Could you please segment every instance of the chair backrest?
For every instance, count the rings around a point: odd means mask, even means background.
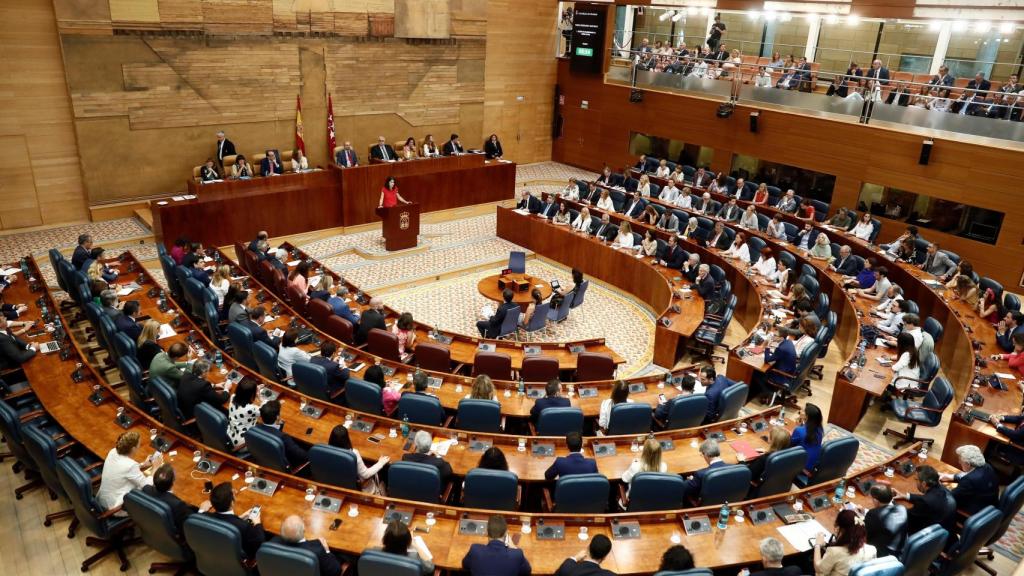
[[[228,434],[228,420],[224,413],[205,402],[201,402],[194,407],[194,414],[203,444],[226,453],[234,452],[234,446]]]
[[[749,386],[742,382],[737,382],[724,389],[718,403],[719,412],[717,420],[720,421],[730,420],[738,417],[740,409],[745,405],[749,391]]]
[[[451,371],[451,354],[448,346],[431,342],[418,343],[415,350],[416,356],[416,362],[421,369],[430,371],[443,372],[447,373]]]
[[[442,489],[440,471],[435,467],[428,464],[401,461],[391,463],[387,481],[387,492],[390,497],[430,503],[439,503]]]
[[[473,376],[485,374],[496,380],[501,380],[508,381],[512,379],[511,357],[507,354],[495,352],[488,352],[478,351],[475,355],[474,359]]]
[[[822,446],[816,468],[808,481],[808,486],[837,479],[845,475],[855,459],[859,450],[859,440],[852,435],[825,442]]]
[[[207,334],[212,340],[217,341],[222,338],[222,332],[220,326],[220,316],[215,301],[205,300],[201,307],[203,326]]]
[[[583,304],[584,300],[585,294],[589,286],[589,280],[584,280],[574,289],[573,293],[573,297],[571,305],[570,304],[571,308],[576,308]]]
[[[445,413],[440,401],[437,397],[413,393],[406,393],[401,396],[394,415],[400,419],[408,418],[411,423],[430,426],[442,426],[445,418]]]
[[[1004,490],[999,500],[998,507],[1001,514],[1001,520],[999,528],[986,545],[992,544],[999,540],[1005,533],[1008,529],[1011,522],[1020,511],[1024,502],[1024,476],[1017,476]]]
[[[478,399],[461,399],[458,404],[456,419],[457,423],[456,427],[461,430],[479,432],[498,433],[501,429],[501,414],[500,405],[496,400]]]
[[[495,337],[500,338],[514,334],[518,328],[519,324],[519,319],[522,313],[521,309],[508,309],[499,328],[499,332]]]
[[[170,426],[181,433],[185,431],[183,424],[184,418],[180,410],[177,398],[176,390],[160,377],[150,377],[149,390],[156,402],[160,412],[160,418],[164,425]]]
[[[276,382],[280,380],[280,371],[278,367],[278,351],[264,342],[258,341],[253,343],[253,354],[260,374],[266,378]]]
[[[944,549],[948,536],[947,530],[938,524],[933,524],[909,536],[903,549],[900,560],[904,566],[904,576],[926,576],[930,574],[931,565]]]
[[[526,256],[525,252],[519,251],[510,251],[508,266],[512,273],[517,274],[525,273],[525,264]]]
[[[253,351],[253,338],[252,333],[248,328],[241,324],[232,322],[227,327],[227,335],[232,347],[232,356],[246,367],[252,370],[258,370]]]
[[[880,558],[876,558],[853,566],[849,572],[849,576],[903,576],[904,572],[904,566],[899,560],[892,556],[885,556]]]
[[[20,462],[30,470],[36,470],[35,462],[27,451],[25,446],[22,432],[23,428],[17,411],[4,400],[0,400],[0,432],[6,440],[8,448],[12,453],[17,461]]]
[[[308,316],[313,324],[322,331],[326,325],[327,320],[333,313],[333,309],[330,304],[318,298],[311,298],[306,306]]]
[[[751,478],[755,483],[764,480],[756,489],[753,495],[755,497],[761,497],[784,493],[790,490],[796,477],[801,473],[806,464],[808,455],[805,449],[799,445],[774,452],[767,456],[762,478]]]
[[[261,466],[284,472],[290,471],[290,467],[287,457],[283,440],[279,437],[261,428],[253,426],[244,435],[247,449],[250,453],[252,461]]]
[[[328,379],[326,370],[323,366],[307,362],[295,362],[292,367],[293,381],[297,390],[302,394],[325,401],[331,401],[330,397],[328,393]]]
[[[528,382],[546,382],[559,377],[559,363],[556,358],[548,356],[528,356],[523,358],[520,373],[520,378]]]
[[[367,351],[370,353],[385,359],[397,362],[401,362],[401,355],[399,352],[399,342],[396,334],[380,329],[374,328],[369,331],[367,339]]]
[[[514,472],[476,468],[469,471],[466,475],[463,490],[463,506],[470,508],[513,511],[517,509],[518,478]]]
[[[554,493],[555,511],[559,513],[604,513],[607,509],[610,484],[607,478],[600,474],[580,474],[562,477],[557,480]]]
[[[613,358],[608,354],[592,352],[580,352],[577,356],[577,367],[575,381],[580,382],[608,380],[614,378],[615,368],[615,364]]]
[[[799,283],[803,285],[807,292],[809,298],[815,298],[819,292],[819,281],[814,277],[803,273],[798,280]]]
[[[192,313],[198,315],[203,301],[204,287],[203,283],[193,277],[187,277],[182,282],[187,302]]]
[[[180,295],[182,289],[178,281],[175,269],[176,265],[172,257],[168,255],[163,255],[158,258],[168,286],[172,295]]]
[[[751,471],[744,465],[739,464],[719,467],[707,471],[701,484],[699,499],[701,506],[716,505],[726,502],[738,502],[744,500],[750,487]]]
[[[173,514],[168,504],[139,490],[132,490],[124,496],[123,507],[141,534],[143,542],[149,547],[177,562],[187,561],[191,553],[182,545],[182,536],[177,533]]]
[[[54,494],[63,495],[64,491],[58,478],[56,469],[58,457],[56,444],[50,435],[42,430],[32,423],[28,423],[22,429],[22,439],[24,448],[35,465],[29,469],[35,470],[42,478],[48,489]]]
[[[326,319],[323,330],[328,335],[349,345],[353,344],[354,328],[352,324],[348,320],[337,315],[333,314]]]
[[[266,542],[261,545],[256,554],[256,559],[261,573],[269,575],[278,574],[286,574],[290,576],[320,576],[320,570],[318,558],[312,551],[296,546],[288,546],[284,544],[275,542]]]
[[[925,412],[927,419],[927,425],[932,426],[937,426],[941,423],[942,415],[945,410],[952,402],[954,398],[954,390],[946,378],[942,377],[936,377],[922,401],[922,406],[932,410]]]
[[[309,468],[314,481],[354,490],[359,490],[358,466],[355,454],[350,450],[323,444],[317,444],[312,446],[308,452]]]
[[[243,565],[245,555],[242,546],[242,538],[238,528],[209,514],[192,514],[185,520],[184,527],[185,539],[195,555],[197,570],[203,574],[215,574],[219,576],[249,576],[253,573]]]
[[[137,352],[135,343],[132,339],[122,332],[115,332],[111,338],[116,358],[119,359],[124,357],[135,358]]]
[[[301,289],[294,284],[288,283],[285,291],[288,303],[299,315],[304,316],[308,315],[306,299],[307,301],[307,295],[303,293]]]
[[[671,430],[700,426],[706,415],[709,400],[705,394],[693,394],[685,396],[679,396],[669,401],[669,411],[665,429]]]
[[[582,432],[583,423],[584,419],[582,409],[574,407],[550,407],[543,410],[538,417],[538,421],[536,427],[538,436],[563,436],[572,431],[578,432]]]
[[[677,510],[685,507],[685,482],[682,477],[677,474],[671,474],[656,472],[640,472],[633,477],[630,487],[630,495],[627,512],[637,512],[663,510]]]
[[[127,385],[128,388],[129,398],[134,405],[145,410],[150,409],[146,401],[149,397],[149,392],[143,380],[142,369],[135,357],[123,356],[117,360],[120,375]]]
[[[652,415],[650,406],[646,403],[620,403],[611,407],[608,430],[609,435],[637,434],[650,432]]]
[[[553,309],[549,309],[548,320],[555,322],[561,322],[567,317],[571,308],[572,300],[571,298],[563,298],[558,307]]]
[[[357,566],[359,576],[421,576],[420,562],[416,559],[375,550],[366,550],[360,555]]]
[[[88,531],[100,538],[104,538],[108,535],[107,522],[98,517],[103,511],[94,497],[91,479],[74,458],[63,458],[57,461],[57,475],[64,492],[71,502],[75,517]]]
[[[938,320],[933,317],[928,317],[923,321],[922,330],[931,335],[935,344],[939,343],[943,335],[944,329],[942,324]]]
[[[1003,305],[1006,310],[1011,311],[1020,311],[1021,307],[1021,303],[1019,298],[1015,295],[1010,293],[1005,293],[1003,300]]]
[[[551,310],[551,305],[550,301],[535,305],[534,311],[524,329],[528,333],[536,332],[546,327],[548,316]]]
[[[951,550],[946,551],[950,558],[940,569],[939,576],[951,576],[962,573],[972,566],[978,555],[979,550],[989,541],[999,528],[1002,516],[995,506],[989,505],[972,515],[964,522],[960,537]]]
[[[378,385],[351,376],[346,383],[345,394],[346,403],[354,410],[376,415],[383,415],[382,390]]]

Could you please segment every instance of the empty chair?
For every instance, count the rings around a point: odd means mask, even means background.
[[[707,471],[701,483],[701,489],[697,499],[700,506],[717,505],[727,502],[738,502],[744,500],[750,488],[751,475],[750,469],[742,464],[717,467]]]
[[[328,387],[328,378],[326,370],[322,365],[305,362],[295,362],[292,367],[293,382],[298,392],[323,401],[334,402],[343,390],[337,390],[332,397]]]
[[[709,400],[705,394],[694,394],[685,396],[678,396],[668,401],[668,416],[664,427],[668,430],[696,427],[701,425],[706,415]]]
[[[526,334],[531,334],[546,328],[546,324],[551,310],[551,301],[536,305],[532,315],[527,323],[521,327]]]
[[[1001,516],[999,527],[986,543],[984,548],[979,551],[977,555],[987,557],[990,561],[995,557],[991,546],[1000,540],[1024,505],[1024,476],[1019,476],[1004,489],[999,501],[998,506]],[[976,564],[991,575],[995,576],[996,572],[979,559]]]
[[[613,358],[608,354],[589,352],[580,352],[577,356],[576,382],[583,382],[609,380],[614,378],[615,368],[615,364]]]
[[[382,391],[380,387],[373,383],[356,378],[350,377],[346,384],[345,394],[346,404],[354,410],[375,415],[383,415],[383,410]]]
[[[517,509],[519,495],[518,478],[513,472],[476,468],[469,471],[466,475],[463,490],[463,506],[470,508],[513,511]]]
[[[810,477],[804,474],[798,475],[795,482],[799,487],[804,487],[830,481],[844,476],[854,461],[859,450],[859,440],[851,435],[823,443],[816,467],[811,472]]]
[[[637,434],[650,432],[651,428],[652,413],[649,405],[645,403],[620,403],[611,407],[607,435]]]
[[[34,468],[50,493],[51,499],[68,499],[60,482],[57,471],[57,462],[60,457],[58,445],[49,432],[44,431],[33,422],[22,426],[22,438],[25,450],[34,463]],[[54,520],[71,517],[72,521],[68,531],[69,537],[73,537],[78,526],[78,521],[74,516],[74,509],[68,509],[44,515],[44,526],[50,526]],[[83,470],[87,470],[89,466],[83,466]],[[73,458],[69,455],[64,455],[65,458]]]
[[[160,410],[160,418],[164,425],[169,426],[180,432],[186,432],[188,426],[192,425],[192,420],[186,421],[180,410],[175,389],[170,386],[160,377],[152,377],[149,384],[149,389]]]
[[[370,353],[387,360],[398,362],[402,362],[402,358],[399,349],[399,343],[398,336],[391,332],[375,328],[369,331],[366,350]]]
[[[193,561],[193,554],[183,543],[183,535],[178,534],[172,511],[169,504],[139,490],[132,490],[124,496],[123,508],[137,528],[144,543],[150,548],[169,558],[170,562],[152,563],[148,572],[153,573],[159,570],[176,570],[183,574]]]
[[[936,346],[940,341],[943,335],[944,330],[943,326],[939,321],[932,317],[928,317],[923,321],[922,328],[923,331],[931,335]]]
[[[440,471],[434,466],[422,463],[401,461],[391,463],[387,481],[387,492],[390,497],[436,504],[441,503],[442,485]]]
[[[545,409],[540,414],[536,426],[536,433],[540,436],[563,436],[572,431],[581,432],[584,420],[582,410],[575,407],[550,407]]]
[[[501,432],[501,409],[498,401],[485,399],[461,399],[458,404],[456,419],[456,428],[467,431],[497,433]]]
[[[279,368],[278,359],[278,351],[270,346],[263,342],[253,342],[253,354],[260,374],[264,377],[274,382],[280,382],[282,374]]]
[[[102,547],[100,551],[85,559],[80,567],[83,572],[87,571],[93,564],[111,554],[116,554],[121,562],[120,567],[121,571],[126,571],[130,565],[123,549],[128,545],[139,542],[127,538],[131,522],[127,517],[106,516],[93,494],[92,478],[71,458],[61,458],[57,464],[57,473],[61,484],[72,504],[75,516],[81,526],[94,536],[87,540],[87,544]]]
[[[255,572],[246,566],[246,558],[242,546],[242,537],[237,527],[220,520],[209,514],[193,514],[184,521],[184,532],[186,541],[194,553],[198,571],[203,574],[215,574],[219,576],[252,576]]]
[[[724,421],[734,419],[738,417],[740,409],[745,405],[749,390],[749,386],[742,382],[738,382],[731,385],[724,390],[719,401],[719,413],[717,421]]]
[[[258,371],[258,367],[253,352],[253,347],[254,343],[251,331],[243,325],[236,323],[229,323],[227,327],[227,335],[232,347],[232,356],[249,369]]]
[[[508,354],[493,352],[482,352],[478,351],[474,358],[473,377],[482,374],[486,374],[494,380],[501,380],[508,381],[512,380],[512,375],[511,358]]]
[[[262,574],[286,574],[290,576],[320,576],[319,560],[312,551],[296,546],[291,546],[271,541],[261,545],[256,555],[256,561]]]
[[[525,252],[519,251],[511,251],[510,253],[508,267],[511,272],[515,274],[520,274],[525,273],[525,266],[526,256]]]
[[[528,382],[546,382],[559,377],[559,363],[557,358],[546,356],[525,356],[522,361],[522,367],[520,371],[520,378]]]
[[[274,435],[259,427],[253,426],[244,435],[247,450],[250,452],[252,461],[261,466],[283,472],[296,473],[304,467],[305,463],[294,468],[290,464],[287,457],[283,440],[279,437]]]
[[[114,351],[114,356],[116,360],[124,357],[135,358],[136,356],[136,344],[132,339],[122,332],[116,332],[112,335],[111,339]]]
[[[948,537],[948,532],[938,524],[933,524],[909,536],[899,558],[904,567],[904,576],[928,576],[931,572],[931,566],[943,551]]]
[[[358,466],[355,453],[350,450],[324,444],[317,444],[312,446],[308,452],[309,468],[314,481],[353,490],[360,490],[360,485],[358,474]]]
[[[394,416],[400,419],[408,418],[411,423],[438,427],[444,425],[445,413],[440,401],[437,397],[415,393],[405,393],[400,398]]]
[[[311,298],[306,306],[308,315],[312,323],[318,328],[323,330],[326,325],[327,320],[333,313],[333,309],[330,304],[318,298]]]
[[[979,550],[989,541],[999,528],[1001,520],[1001,514],[996,507],[990,505],[967,518],[963,525],[960,537],[952,547],[939,560],[939,569],[937,573],[940,576],[953,576],[961,573],[971,568],[978,555]]]
[[[750,493],[751,499],[789,492],[796,477],[802,472],[807,461],[807,452],[802,446],[796,446],[774,452],[767,455],[762,478],[752,478],[753,487]]]
[[[307,316],[308,312],[307,307],[307,297],[298,286],[289,283],[285,289],[286,299],[289,305],[301,316]]]
[[[553,502],[548,488],[544,488],[545,504],[549,511],[560,513],[580,513],[599,514],[607,511],[610,484],[607,478],[600,474],[579,474],[560,478],[556,481]]]
[[[452,371],[450,348],[445,345],[429,342],[423,342],[416,345],[416,364],[423,370],[447,373]]]
[[[571,306],[571,308],[576,308],[583,304],[586,291],[589,286],[589,280],[584,280],[572,292],[573,296]]]
[[[224,413],[204,402],[200,402],[194,409],[194,414],[196,425],[199,430],[202,441],[205,445],[225,453],[233,453],[235,448],[228,434],[228,420]]]
[[[685,507],[685,482],[679,475],[654,472],[640,472],[632,478],[627,507],[627,512],[638,512],[664,510],[677,510]]]
[[[18,501],[23,498],[23,494],[42,485],[38,477],[39,472],[35,461],[25,447],[23,436],[24,427],[19,414],[11,405],[0,399],[0,432],[7,443],[7,447],[14,458],[16,467],[19,463],[25,470],[26,477],[30,482],[15,488],[15,496]]]
[[[155,415],[158,411],[155,406],[153,400],[150,396],[146,382],[143,379],[142,370],[138,363],[137,359],[133,357],[123,357],[118,360],[118,368],[122,378],[127,385],[130,400],[136,406]]]
[[[1020,311],[1021,307],[1020,299],[1015,295],[1008,292],[1004,294],[1003,303],[1004,308],[1009,311]]]
[[[360,576],[422,576],[420,560],[376,550],[366,550],[360,555],[357,565],[357,571]]]
[[[893,556],[885,556],[877,558],[852,566],[848,576],[903,576],[904,572],[904,568],[901,562]]]
[[[897,419],[910,425],[902,433],[888,428],[882,434],[886,436],[895,436],[901,439],[895,447],[918,441],[923,441],[929,444],[934,443],[934,439],[920,438],[915,435],[917,426],[935,427],[940,424],[945,410],[953,400],[954,394],[952,387],[944,377],[938,376],[927,391],[920,390],[916,392],[925,394],[923,400],[918,401],[903,397],[895,397],[892,402],[892,407]],[[908,388],[903,394],[907,394],[913,390]]]

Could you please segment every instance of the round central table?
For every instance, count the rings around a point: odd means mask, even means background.
[[[525,280],[530,283],[530,288],[521,291],[514,290],[513,302],[519,304],[524,313],[533,301],[531,293],[534,288],[538,288],[541,293],[542,300],[549,298],[553,291],[549,282],[527,274],[509,274],[503,275],[498,274],[485,277],[478,282],[478,292],[485,297],[500,304],[505,301],[502,296],[503,289],[499,284],[499,280],[510,281],[518,281]]]

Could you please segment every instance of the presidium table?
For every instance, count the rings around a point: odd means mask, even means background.
[[[181,236],[213,246],[229,245],[241,238],[251,238],[260,230],[265,230],[273,237],[344,226],[353,226],[378,221],[376,210],[384,180],[391,175],[397,179],[399,192],[406,200],[418,204],[421,213],[513,199],[516,164],[508,161],[486,160],[480,153],[400,162],[372,164],[343,169],[333,165],[325,169],[267,177],[202,184],[192,181],[188,182],[188,200],[179,196],[151,201],[154,232],[158,240],[168,245]]]

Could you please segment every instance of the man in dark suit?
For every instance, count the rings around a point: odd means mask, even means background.
[[[249,317],[246,321],[239,323],[249,330],[252,335],[253,342],[262,342],[275,349],[279,346],[280,338],[272,338],[262,326],[266,313],[264,306],[256,306],[248,310]]]
[[[875,503],[875,507],[867,511],[864,515],[864,522],[868,537],[867,543],[875,546],[879,556],[891,555],[898,556],[903,547],[906,536],[908,518],[907,509],[900,505],[892,503],[893,495],[892,489],[887,484],[876,484],[870,489],[870,494]]]
[[[626,202],[624,202],[624,207],[623,214],[628,217],[633,218],[639,218],[644,211],[646,203],[639,194],[631,194]]]
[[[610,539],[601,533],[592,538],[588,548],[565,560],[556,571],[555,576],[615,576],[614,572],[600,567],[602,563],[611,551],[612,544]]]
[[[985,92],[991,90],[991,85],[990,81],[986,80],[983,72],[977,72],[974,78],[967,83],[966,89],[969,90],[980,91]]]
[[[537,213],[541,216],[547,218],[552,218],[558,211],[558,206],[555,201],[555,194],[549,194],[546,201],[543,204]]]
[[[1011,74],[1008,79],[999,89],[1000,92],[1011,94],[1016,94],[1024,90],[1024,86],[1021,85],[1018,80],[1018,75],[1014,74]]]
[[[265,540],[265,533],[261,524],[261,515],[259,511],[252,509],[244,513],[242,517],[236,516],[233,510],[234,498],[234,491],[231,482],[222,482],[213,488],[210,495],[210,502],[212,509],[209,513],[212,517],[237,528],[241,536],[243,551],[247,559],[254,560],[256,552]]]
[[[107,289],[100,292],[100,302],[103,313],[116,323],[117,319],[123,314],[122,310],[118,307],[118,299],[116,294],[113,290]]]
[[[966,514],[971,515],[990,505],[997,506],[999,499],[999,485],[998,478],[992,466],[988,464],[983,453],[976,445],[961,445],[956,450],[962,472],[954,474],[940,474],[940,482],[956,482],[956,487],[951,491],[958,509]]]
[[[550,380],[546,385],[546,397],[536,399],[530,413],[532,421],[536,422],[541,414],[546,408],[561,407],[570,407],[571,403],[568,398],[560,397],[561,385],[559,380],[556,378]]]
[[[328,292],[327,302],[331,307],[335,314],[349,321],[354,327],[358,326],[360,315],[352,310],[345,298],[350,293],[347,287],[334,284]]]
[[[722,205],[717,215],[718,218],[728,221],[738,221],[742,212],[742,211],[737,205],[736,198],[731,198],[727,203]]]
[[[326,540],[322,537],[309,541],[305,537],[305,527],[302,518],[297,515],[291,515],[286,517],[282,523],[279,536],[274,537],[271,541],[288,547],[304,549],[312,553],[317,557],[320,576],[340,576],[342,572],[342,567],[337,557],[331,552]]]
[[[905,107],[909,105],[911,95],[907,88],[906,83],[901,81],[897,83],[896,88],[890,92],[885,102],[887,104],[894,104]]]
[[[142,488],[142,492],[167,504],[170,508],[178,536],[183,538],[183,523],[191,515],[198,512],[207,512],[211,506],[209,501],[203,502],[200,507],[193,506],[183,501],[172,492],[175,476],[175,472],[172,464],[164,463],[154,472],[152,485],[147,485]]]
[[[720,450],[718,441],[711,438],[707,438],[700,445],[699,450],[707,465],[705,468],[697,471],[685,481],[684,488],[684,499],[688,498],[697,499],[702,489],[704,479],[708,472],[716,468],[727,466],[720,456]]]
[[[798,231],[796,235],[792,240],[793,244],[802,250],[808,251],[813,247],[818,234],[817,230],[813,228],[810,222],[806,222],[804,225],[802,230]]]
[[[890,76],[890,72],[886,67],[882,66],[882,62],[877,59],[872,62],[870,70],[866,73],[866,78],[873,81],[880,86],[884,86],[888,84]]]
[[[30,322],[10,321],[4,316],[0,314],[0,369],[5,370],[20,366],[35,356],[38,346],[34,343],[28,343],[17,337],[26,331],[31,324]],[[15,332],[11,331],[15,324],[21,326],[21,330]]]
[[[811,66],[807,61],[806,57],[800,57],[794,71],[793,81],[790,84],[790,89],[798,89],[801,91],[808,92],[812,91],[811,81],[812,75]]]
[[[931,466],[925,465],[918,468],[916,481],[919,494],[898,494],[896,499],[907,500],[913,505],[908,511],[908,534],[913,534],[933,524],[938,524],[950,532],[955,532],[957,502],[951,492],[940,484],[940,478],[938,472]]]
[[[700,383],[705,389],[704,393],[708,399],[708,405],[704,423],[711,423],[717,421],[720,409],[719,405],[722,393],[733,382],[724,375],[718,375],[712,366],[703,366],[698,373],[698,379]]]
[[[710,270],[708,264],[700,264],[698,268],[697,278],[695,279],[696,291],[704,300],[706,305],[716,298],[716,284],[713,278],[710,274]]]
[[[723,249],[727,249],[731,243],[726,232],[725,227],[721,222],[715,222],[714,226],[710,234],[706,237],[702,243],[706,248]]]
[[[729,49],[728,51],[727,46],[723,41],[718,47],[718,49],[711,52],[708,57],[708,60],[723,62],[727,61],[729,58]]]
[[[507,525],[505,519],[499,515],[491,515],[488,520],[487,531],[489,540],[487,544],[473,543],[462,561],[462,568],[473,576],[529,576],[532,571],[531,565],[522,551],[516,547],[507,532]]]
[[[284,422],[280,420],[280,401],[275,400],[264,403],[260,408],[260,422],[255,426],[281,439],[284,445],[286,458],[291,469],[295,469],[308,461],[306,450],[299,446],[290,435],[283,433],[282,429]]]
[[[445,143],[442,149],[442,154],[446,156],[457,155],[465,152],[458,135],[453,133],[448,142]]]
[[[229,156],[236,155],[236,150],[234,145],[231,141],[227,139],[223,131],[217,131],[217,152],[216,156],[218,161],[219,166],[223,169],[224,165],[224,157]]]
[[[949,109],[951,113],[962,115],[976,115],[977,110],[982,107],[983,100],[974,90],[966,89],[957,100],[952,103]]]
[[[500,332],[503,323],[507,314],[511,311],[520,309],[518,304],[513,303],[514,294],[511,290],[506,288],[502,293],[503,302],[490,318],[479,320],[476,324],[481,336],[487,338],[496,338]]]
[[[377,145],[371,148],[370,154],[372,159],[384,161],[393,161],[397,160],[397,156],[392,146],[387,143],[384,136],[379,136]]]
[[[840,247],[838,258],[831,263],[830,268],[838,272],[844,276],[855,276],[859,271],[857,261],[852,256],[852,251],[848,245],[844,245]]]
[[[116,328],[127,336],[134,342],[136,342],[142,330],[141,326],[137,322],[140,306],[138,301],[130,300],[123,305],[122,314],[115,318],[114,322]]]
[[[452,477],[452,466],[442,458],[436,455],[431,452],[432,440],[431,433],[421,430],[416,432],[413,441],[414,452],[403,455],[402,461],[420,463],[433,466],[438,469],[441,479],[442,488]]]
[[[359,165],[358,158],[356,152],[353,150],[350,141],[345,141],[343,147],[343,149],[338,151],[335,156],[336,164],[341,167],[354,167]]]
[[[354,335],[354,340],[357,345],[366,343],[369,332],[374,328],[386,330],[385,315],[383,308],[383,302],[379,297],[375,297],[370,300],[368,309],[363,312],[357,329]]]
[[[988,118],[999,119],[1004,119],[1009,111],[1008,107],[1005,101],[1005,95],[1000,93],[989,94],[993,97],[988,99],[978,112],[979,117],[982,115]]]
[[[607,213],[603,213],[600,222],[595,225],[594,236],[600,237],[607,241],[611,241],[617,234],[617,227],[610,222],[610,217]]]
[[[265,259],[276,269],[281,270],[287,278],[288,270],[287,262],[288,254],[284,248],[278,248],[276,249],[267,251]]]
[[[264,244],[268,242],[269,236],[267,231],[259,231],[254,239],[248,244],[247,249],[255,253],[259,261],[263,259],[267,256],[266,255],[263,248]]]
[[[542,203],[537,197],[524,188],[521,192],[517,192],[520,196],[515,208],[519,210],[526,210],[534,214],[539,213],[542,209]]]
[[[658,423],[662,425],[667,424],[671,409],[674,401],[678,398],[682,398],[694,394],[695,384],[696,380],[691,374],[685,374],[682,378],[678,387],[679,394],[673,398],[664,402],[660,402],[654,411],[654,416]]]
[[[1014,337],[1019,334],[1024,334],[1024,313],[1017,311],[1007,311],[1003,319],[998,323],[996,331],[996,342],[1005,352],[1012,352],[1014,349]]]
[[[194,417],[195,406],[203,402],[218,410],[224,411],[224,405],[229,397],[229,393],[222,389],[216,389],[206,378],[211,366],[210,362],[204,359],[198,359],[192,365],[190,370],[185,372],[178,385],[177,392],[178,405],[184,419],[188,420]]]
[[[78,244],[73,253],[71,261],[73,267],[77,270],[85,271],[81,270],[84,263],[90,260],[94,260],[102,254],[103,249],[99,247],[94,248],[92,235],[86,234],[81,234],[78,238]]]
[[[553,463],[545,472],[546,480],[553,481],[561,477],[578,474],[598,473],[596,461],[584,457],[582,453],[582,437],[579,432],[573,431],[566,434],[566,442],[569,453],[566,457],[557,457]]]
[[[675,269],[680,269],[685,261],[685,252],[678,244],[677,236],[673,234],[669,236],[659,259],[660,265]]]
[[[332,340],[324,339],[321,343],[320,350],[320,354],[311,358],[310,362],[315,365],[319,365],[325,369],[327,376],[327,392],[329,397],[333,398],[342,392],[349,377],[349,371],[347,367],[342,367],[335,359],[335,355],[337,351],[337,346]]]
[[[275,150],[269,150],[266,153],[266,157],[261,162],[261,175],[265,177],[279,175],[283,174],[283,166]]]
[[[700,256],[695,252],[691,252],[687,260],[682,265],[680,269],[684,278],[691,283],[696,283],[700,270]]]
[[[948,66],[942,65],[939,68],[938,74],[934,75],[929,81],[929,85],[936,86],[953,87],[955,79],[949,72]]]

